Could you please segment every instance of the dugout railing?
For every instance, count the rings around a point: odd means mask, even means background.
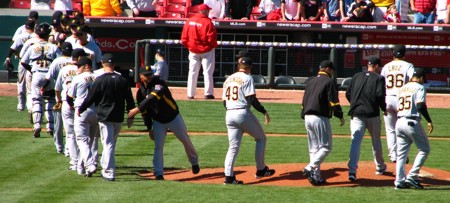
[[[346,89],[346,84],[342,85],[344,80],[365,69],[368,59],[372,56],[379,56],[383,64],[392,60],[392,50],[395,44],[349,44],[313,43],[267,42],[220,41],[219,46],[216,50],[216,68],[214,74],[214,82],[216,87],[221,87],[227,76],[235,72],[236,68],[236,60],[235,56],[241,50],[247,50],[254,63],[252,74],[261,75],[265,78],[267,84],[255,84],[259,88],[304,89],[306,79],[317,74],[318,66],[322,60],[329,60],[333,61],[337,69],[335,77],[341,90]],[[166,61],[169,65],[169,85],[176,86],[186,86],[188,70],[188,50],[183,47],[180,40],[162,39],[145,39],[136,41],[134,71],[138,72],[139,67],[154,65],[154,53],[156,49],[164,49],[166,53]],[[427,73],[427,78],[431,83],[427,84],[428,92],[450,93],[447,81],[450,81],[450,46],[406,45],[408,51],[404,59],[419,67],[424,68]],[[282,84],[274,83],[279,76],[288,76],[294,78],[295,84]],[[203,85],[202,73],[199,73],[199,86]],[[139,81],[138,74],[134,74],[134,81]]]

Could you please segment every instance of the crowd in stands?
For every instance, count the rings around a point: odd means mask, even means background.
[[[195,6],[203,3],[208,5],[212,9],[208,16],[212,19],[218,19],[229,20],[233,19],[246,20],[267,20],[290,21],[323,21],[346,22],[376,22],[409,23],[446,24],[450,23],[449,10],[450,4],[450,0],[30,0],[11,0],[10,5],[11,8],[31,8],[32,10],[51,9],[63,11],[66,10],[74,10],[83,11],[85,16],[124,16],[124,10],[129,9],[132,17],[188,18],[199,12]]]

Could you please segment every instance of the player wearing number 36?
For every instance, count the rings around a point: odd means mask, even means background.
[[[255,177],[258,178],[272,176],[276,171],[268,168],[265,163],[266,136],[260,123],[250,110],[250,104],[258,111],[264,114],[266,124],[270,123],[270,118],[267,112],[257,99],[253,80],[250,74],[252,66],[252,61],[249,57],[245,57],[238,63],[238,71],[227,78],[223,86],[223,91],[222,100],[227,111],[226,114],[226,123],[228,131],[229,146],[225,161],[225,184],[243,184],[243,182],[236,179],[233,169],[236,157],[237,157],[244,132],[246,132],[252,136],[256,142],[255,158],[257,171]]]
[[[410,80],[414,70],[414,65],[403,60],[406,52],[406,47],[403,45],[395,45],[393,52],[393,60],[385,65],[382,70],[381,75],[385,77],[386,87],[386,113],[384,119],[386,134],[387,144],[389,152],[389,157],[391,162],[396,162],[397,156],[397,147],[395,129],[395,124],[397,121],[397,98],[396,98],[398,90],[399,89]]]

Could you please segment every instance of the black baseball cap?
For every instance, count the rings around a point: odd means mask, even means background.
[[[382,66],[380,59],[377,57],[371,57],[368,62],[369,65],[379,65],[381,68]]]
[[[427,83],[426,76],[426,74],[423,68],[416,68],[418,67],[414,68],[413,78],[414,77],[419,77],[417,78],[423,77],[424,83]]]
[[[101,61],[104,63],[113,63],[113,55],[108,53],[106,55],[105,53],[102,57]]]
[[[38,20],[39,19],[39,15],[37,11],[30,11],[29,14],[28,18],[34,20]]]
[[[395,45],[395,46],[393,50],[393,53],[394,57],[399,58],[404,56],[406,52],[406,48],[405,45],[399,44]]]
[[[84,26],[80,26],[76,27],[76,34],[75,32],[76,36],[80,36],[86,34],[87,32],[87,28]]]
[[[157,49],[156,52],[158,54],[161,56],[165,56],[165,51],[162,49]]]
[[[52,25],[58,25],[60,23],[60,19],[63,14],[62,11],[55,11],[52,16]]]
[[[152,75],[153,73],[150,67],[151,66],[147,66],[143,67],[140,67],[139,73],[145,75]]]
[[[90,58],[86,56],[82,56],[78,61],[73,64],[78,66],[78,67],[89,64],[92,65],[92,61],[93,60],[89,59]]]
[[[29,30],[34,30],[35,26],[35,21],[31,20],[28,20],[25,24],[25,28]]]
[[[66,14],[64,14],[60,16],[60,22],[65,25],[69,24],[71,21],[70,16]]]
[[[253,65],[253,62],[251,58],[249,57],[243,57],[241,60],[240,64],[241,62],[241,64],[250,65],[250,66]]]
[[[63,42],[60,47],[61,51],[64,54],[62,55],[69,56],[72,54],[73,48],[71,43],[67,42]]]
[[[83,50],[85,49],[78,48],[77,49],[73,49],[71,56],[72,58],[77,59],[80,57],[84,56],[88,56],[88,54]]]
[[[321,62],[319,68],[324,68],[324,69],[328,67],[329,67],[329,68],[334,70],[334,65],[332,61],[328,60],[325,60]]]
[[[248,55],[248,51],[244,50],[243,50],[239,51],[239,52],[236,56],[236,58],[247,57],[248,57],[249,53]]]

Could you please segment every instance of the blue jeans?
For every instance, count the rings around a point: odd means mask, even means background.
[[[433,12],[425,13],[416,12],[415,14],[414,12],[414,23],[419,24],[419,23],[434,24],[435,18],[435,14]]]

